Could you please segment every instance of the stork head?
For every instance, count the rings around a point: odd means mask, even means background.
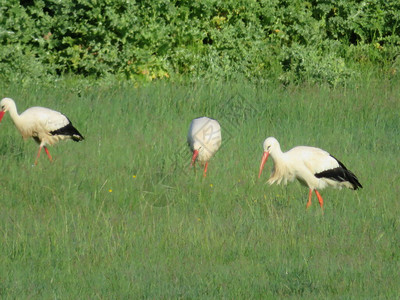
[[[199,151],[200,151],[202,147],[201,143],[199,143],[199,142],[195,140],[193,143],[193,145],[192,149],[193,153],[191,161],[191,166],[193,166],[196,160],[198,155],[199,155]]]
[[[13,106],[15,106],[15,102],[10,98],[3,98],[0,102],[0,121],[1,121],[5,113],[6,112]]]
[[[261,175],[265,164],[267,162],[269,155],[274,153],[277,149],[280,149],[279,142],[273,137],[269,137],[264,141],[263,146],[264,151],[260,165],[258,178],[259,176],[259,179]]]

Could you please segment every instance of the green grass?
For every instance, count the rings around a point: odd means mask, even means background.
[[[399,84],[385,82],[368,82],[332,90],[321,87],[294,87],[258,86],[232,83],[187,85],[156,83],[138,88],[121,85],[87,87],[74,84],[55,84],[55,88],[32,86],[22,88],[15,85],[2,86],[2,96],[13,97],[20,112],[33,105],[47,106],[65,113],[86,138],[82,143],[63,142],[49,149],[55,161],[50,164],[43,152],[37,167],[32,167],[38,146],[31,140],[24,142],[6,114],[0,126],[0,144],[2,171],[0,177],[0,297],[5,298],[65,298],[228,298],[235,299],[293,297],[312,298],[394,298],[400,293],[399,183]],[[262,143],[267,136],[276,136],[285,151],[297,145],[312,145],[328,150],[358,176],[365,189],[358,191],[325,189],[321,193],[326,202],[323,216],[315,197],[309,211],[305,209],[308,190],[297,183],[281,186],[265,184],[273,162],[268,162],[261,181],[256,178],[262,153]],[[186,134],[191,119],[204,115],[219,119],[223,128],[223,146],[209,165],[208,177],[204,179],[201,171],[188,171],[190,155],[186,145]]]

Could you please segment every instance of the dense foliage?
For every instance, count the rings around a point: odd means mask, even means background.
[[[200,1],[184,0],[121,0],[117,1],[77,0],[0,0],[0,76],[7,78],[18,76],[27,77],[43,77],[71,73],[86,76],[104,77],[111,74],[130,79],[144,79],[165,78],[182,74],[198,77],[226,78],[240,74],[250,78],[278,78],[284,82],[297,82],[301,81],[326,82],[335,85],[360,72],[365,67],[377,67],[391,75],[395,75],[399,66],[400,26],[400,2],[396,0],[308,0],[204,0]]]

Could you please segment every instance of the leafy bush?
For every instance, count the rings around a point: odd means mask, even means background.
[[[353,75],[353,71],[347,67],[343,58],[333,52],[329,53],[322,52],[322,53],[315,49],[311,49],[298,45],[294,45],[293,47],[284,49],[282,53],[282,62],[285,67],[286,65],[285,72],[280,76],[280,80],[285,83],[297,82],[308,82],[312,84],[317,83],[327,83],[332,86],[343,84]]]
[[[144,1],[50,0],[0,0],[0,71],[2,77],[52,77],[70,73],[86,76],[103,77],[111,74],[134,80],[150,80],[179,75],[198,77],[227,78],[245,74],[246,78],[265,79],[280,77],[284,82],[297,82],[305,80],[316,82],[328,82],[334,86],[360,71],[360,67],[369,65],[394,66],[400,44],[400,2],[394,0],[340,1],[326,0],[294,1],[280,0],[209,0],[199,1],[177,0]]]

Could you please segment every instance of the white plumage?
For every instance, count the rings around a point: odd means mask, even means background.
[[[192,120],[189,129],[187,139],[188,144],[193,154],[191,162],[191,167],[197,160],[204,168],[204,176],[206,176],[208,162],[212,156],[216,153],[219,148],[221,144],[221,131],[220,124],[216,120],[205,117],[201,117]]]
[[[61,140],[70,139],[76,141],[80,141],[84,139],[82,135],[73,126],[69,119],[64,115],[59,112],[43,107],[31,107],[19,115],[14,101],[9,98],[3,98],[0,103],[0,122],[6,111],[8,111],[16,127],[19,131],[24,139],[31,137],[39,144],[39,149],[35,163],[36,164],[43,146],[51,162],[52,159],[46,146],[54,144]]]
[[[315,191],[321,207],[323,207],[323,200],[318,191],[328,186],[341,189],[343,186],[355,190],[362,187],[355,175],[350,171],[339,161],[327,152],[319,148],[304,146],[297,146],[284,153],[281,150],[279,142],[274,137],[269,137],[263,142],[264,154],[260,163],[259,174],[260,178],[263,168],[267,160],[269,155],[272,157],[274,165],[273,171],[268,181],[269,184],[277,183],[277,184],[290,182],[296,179],[309,188],[309,198],[307,208],[311,203],[312,191]]]

